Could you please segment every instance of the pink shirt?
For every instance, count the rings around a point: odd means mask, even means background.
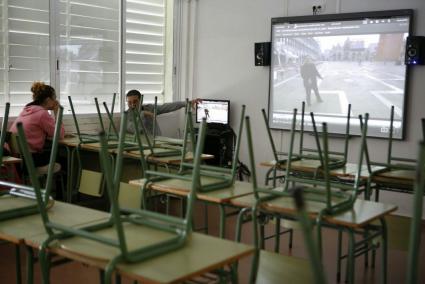
[[[55,125],[55,119],[47,110],[40,106],[36,105],[31,105],[24,108],[12,125],[9,131],[13,133],[17,133],[17,128],[16,126],[18,122],[22,122],[27,142],[30,148],[30,152],[41,152],[45,143],[45,139],[48,137],[53,137],[54,133]],[[62,123],[61,128],[60,139],[64,139],[64,128]]]

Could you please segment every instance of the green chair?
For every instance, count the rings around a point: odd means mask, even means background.
[[[408,255],[408,268],[407,279],[406,283],[418,283],[419,279],[419,273],[420,269],[419,264],[419,259],[422,225],[422,216],[423,196],[425,192],[425,144],[423,140],[419,145],[418,161],[418,165],[416,169],[416,177],[414,185],[414,194],[412,208],[413,208],[413,212],[410,230],[409,252]]]
[[[322,150],[321,152],[319,138],[314,115],[311,111],[310,115],[316,144],[316,149],[310,148],[304,146],[305,106],[305,102],[302,102],[301,122],[299,124],[300,129],[299,132],[299,150],[298,154],[294,154],[293,161],[303,161],[303,163],[310,163],[315,169],[313,176],[313,179],[317,177],[323,169],[323,159],[321,156]],[[274,157],[274,165],[270,168],[266,174],[266,186],[271,179],[273,182],[273,186],[276,186],[276,179],[285,179],[285,174],[277,176],[277,171],[284,171],[285,166],[287,159],[288,153],[286,152],[277,151],[268,123],[269,120],[264,109],[262,109],[263,118],[265,123],[270,143]],[[329,151],[329,156],[330,164],[327,166],[332,169],[340,168],[346,166],[349,145],[350,131],[351,108],[351,104],[349,104],[347,110],[346,125],[344,139],[344,151]]]
[[[400,192],[413,193],[412,189],[413,189],[414,174],[416,166],[416,160],[394,156],[392,152],[394,125],[394,106],[391,106],[390,123],[389,129],[387,155],[386,162],[379,162],[371,161],[367,146],[365,148],[366,154],[365,156],[369,175],[366,188],[367,195],[367,199],[370,199],[373,189],[375,190],[375,201],[379,201],[379,194],[380,190],[396,191]]]
[[[33,187],[0,180],[0,185],[11,189],[7,191],[5,190],[0,192],[0,221],[31,215],[39,213],[40,209],[36,200]],[[40,196],[44,201],[44,210],[47,210],[53,206],[54,200],[49,196],[52,188],[55,162],[56,158],[56,152],[52,151],[51,153],[49,167],[51,172],[46,176],[46,188],[40,191]],[[0,162],[2,161],[3,155],[3,147],[5,140],[10,104],[6,103],[1,135],[0,138],[1,147],[0,154]],[[21,273],[20,250],[20,245],[15,245],[16,273],[16,282],[21,284]],[[60,133],[62,120],[63,108],[61,107],[57,116],[53,140],[58,140]],[[33,279],[32,278],[32,258],[28,257],[28,279]],[[37,182],[39,178],[38,172],[35,171]]]
[[[290,257],[265,251],[260,249],[260,241],[258,237],[258,216],[261,202],[270,198],[273,194],[273,190],[269,189],[260,189],[257,184],[254,153],[251,131],[250,120],[248,116],[246,119],[246,125],[249,155],[252,174],[252,180],[255,198],[256,200],[252,208],[253,235],[253,239],[256,250],[252,262],[250,278],[250,283],[273,283],[277,281],[288,281],[288,283],[315,283],[319,284],[326,283],[326,279],[324,273],[318,249],[311,235],[312,231],[311,222],[304,208],[304,203],[302,195],[302,188],[297,188],[292,192],[279,192],[279,196],[294,197],[298,210],[298,219],[301,225],[309,257],[309,263],[305,260],[294,257]]]
[[[204,165],[200,165],[201,185],[198,192],[208,192],[232,186],[235,183],[238,160],[243,126],[243,119],[245,112],[245,105],[242,105],[241,118],[238,130],[235,149],[233,156],[231,168],[225,168],[214,166]],[[148,176],[144,187],[144,191],[149,183],[169,178],[174,178],[177,176],[173,174],[147,171]],[[195,165],[184,162],[183,157],[185,156],[182,156],[179,173],[178,174],[181,178],[189,180]],[[190,132],[193,136],[193,128],[190,108],[188,108],[187,113],[188,113],[187,126],[185,130],[185,141]]]
[[[321,227],[323,216],[335,215],[348,210],[352,209],[357,197],[360,183],[361,181],[360,176],[362,165],[367,129],[368,114],[365,115],[365,121],[362,130],[362,139],[355,181],[351,184],[341,183],[330,178],[329,169],[330,163],[328,145],[327,124],[323,122],[323,147],[317,148],[324,153],[319,153],[320,161],[323,166],[323,179],[313,179],[295,175],[292,172],[292,163],[293,157],[298,158],[293,152],[294,146],[297,111],[294,108],[288,156],[285,167],[285,182],[282,187],[272,188],[259,188],[254,179],[254,193],[256,201],[255,209],[259,204],[281,197],[288,197],[290,184],[304,184],[305,200],[324,203],[324,209],[319,212],[316,219],[317,239],[320,253],[321,251]],[[250,130],[247,123],[249,150],[251,161],[251,166],[254,176],[255,166],[253,159],[253,145],[250,136]],[[375,237],[377,234],[370,234]],[[373,238],[368,236],[368,240]],[[337,266],[340,267],[340,261]],[[264,241],[260,240],[261,244]]]
[[[11,189],[8,191],[1,191],[0,196],[8,203],[3,204],[0,213],[0,220],[5,220],[38,213],[40,210],[35,199],[35,193],[33,188],[29,186],[7,182],[7,181],[0,180],[0,185]],[[41,190],[45,208],[49,207],[54,203],[50,196],[53,183],[53,179],[56,156],[56,152],[52,151],[50,157],[49,170],[46,179],[45,189]],[[63,108],[61,107],[57,116],[53,140],[58,140],[62,121]],[[10,105],[8,102],[6,106],[0,141],[5,141],[6,131],[3,131],[7,125],[8,116]],[[37,179],[38,184],[39,182],[39,174],[35,168],[35,172]],[[2,157],[2,149],[1,152]]]
[[[115,171],[111,167],[111,163],[108,157],[108,149],[105,134],[101,132],[100,139],[102,147],[100,155],[102,168],[105,173],[106,186],[111,204],[111,214],[109,220],[77,229],[69,227],[50,221],[45,208],[45,202],[41,196],[40,187],[23,132],[22,125],[18,125],[20,141],[24,156],[28,159],[28,166],[41,216],[48,238],[41,244],[39,256],[44,283],[49,283],[49,260],[46,250],[53,241],[76,236],[82,237],[114,247],[119,250],[119,254],[109,262],[105,270],[105,283],[110,283],[112,273],[117,263],[122,262],[134,263],[181,248],[185,243],[192,229],[191,224],[193,208],[196,191],[199,187],[200,157],[204,144],[206,121],[202,123],[199,135],[194,162],[195,166],[192,177],[192,188],[188,196],[188,204],[185,218],[179,218],[165,215],[145,210],[125,208],[119,208],[118,201],[123,155],[127,116],[125,112],[122,117]],[[132,249],[126,238],[126,223],[146,227],[166,233],[168,237],[157,240],[150,240],[148,244],[132,243]],[[101,235],[103,229],[112,228],[116,228],[117,238],[109,238]],[[53,144],[52,152],[57,151],[57,142]]]
[[[143,120],[140,111],[134,112],[133,116],[134,126],[135,127],[134,131],[135,135],[134,140],[137,141],[137,134],[143,133],[142,134],[144,142],[144,149],[148,150],[149,156],[158,157],[179,156],[186,150],[188,139],[186,135],[184,139],[180,139],[164,137],[156,137],[157,111],[157,97],[155,97],[154,109],[153,128],[153,132],[152,137],[148,132],[144,125]],[[188,125],[188,108],[186,105],[185,118],[185,133],[186,133]],[[194,135],[191,136],[191,141],[195,141],[194,139]],[[139,127],[140,124],[141,130]]]

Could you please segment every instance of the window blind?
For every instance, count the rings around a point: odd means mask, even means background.
[[[158,101],[163,103],[164,75],[165,37],[165,21],[166,13],[164,0],[126,0],[126,12],[125,16],[126,20],[125,33],[125,87],[126,91],[133,89],[139,90],[144,96],[144,102],[153,102],[155,96],[158,96]]]
[[[30,89],[33,81],[43,81],[48,84],[50,83],[49,48],[49,0],[34,0],[30,1],[18,0],[9,0],[7,6],[7,25],[8,66],[3,65],[2,71],[8,72],[9,91],[8,91],[9,97],[4,97],[11,102],[11,115],[15,115],[19,113],[24,105],[32,100]],[[4,8],[1,12],[5,12]]]
[[[77,113],[95,113],[94,98],[98,97],[99,103],[106,102],[111,107],[113,93],[118,93],[119,83],[119,0],[61,0],[59,5],[60,11],[60,38],[59,42],[60,76],[61,104],[68,106],[68,96],[72,97],[74,106]],[[119,97],[115,104],[119,105]]]

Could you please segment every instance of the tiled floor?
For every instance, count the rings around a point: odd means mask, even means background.
[[[98,283],[99,275],[98,270],[76,263],[69,263],[52,269],[51,277],[52,283],[68,284],[75,283],[81,284],[90,283]],[[324,242],[323,249],[323,261],[328,279],[328,283],[335,283],[336,265],[336,242],[337,236],[336,231],[329,229],[325,229],[323,237]],[[405,283],[407,262],[407,252],[397,249],[389,249],[388,276],[388,283]],[[14,256],[14,249],[12,245],[3,242],[0,246],[0,283],[15,283]],[[380,259],[378,254],[376,268],[364,268],[362,257],[356,261],[356,283],[379,283]],[[288,250],[288,238],[286,235],[281,238],[281,253],[301,257],[306,257],[302,236],[299,231],[295,231],[294,242],[292,250]],[[218,230],[218,210],[213,207],[209,207],[209,213],[210,234],[217,235]],[[239,269],[240,283],[247,283],[250,269],[250,259],[246,259],[240,263]],[[228,220],[226,228],[226,238],[230,239],[234,238],[234,232],[235,218],[233,217]],[[422,245],[420,255],[421,262],[420,267],[425,268],[425,228],[422,229]],[[243,242],[250,243],[252,230],[250,224],[246,224],[243,229]],[[39,269],[36,265],[35,272],[35,283],[41,283],[40,278]],[[204,211],[197,208],[197,219],[201,220]],[[425,283],[425,274],[422,270],[421,281],[418,283]],[[273,242],[271,241],[266,245],[268,249],[273,249]],[[23,252],[22,255],[23,269],[25,269],[24,264],[25,260]],[[127,279],[123,279],[123,283],[132,283]],[[266,229],[270,232],[271,226]],[[346,237],[344,243],[346,246]]]

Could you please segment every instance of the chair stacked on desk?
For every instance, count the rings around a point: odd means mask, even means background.
[[[309,166],[311,173],[299,171],[297,173],[307,177],[310,176],[313,178],[319,177],[323,168],[323,158],[321,157],[322,153],[320,147],[319,137],[313,112],[310,113],[312,127],[316,145],[316,148],[309,148],[304,145],[305,123],[305,102],[302,102],[301,119],[299,126],[299,150],[297,154],[293,153],[292,152],[294,164],[298,164],[300,166]],[[277,151],[271,132],[269,125],[269,120],[264,109],[262,109],[263,118],[265,123],[270,143],[274,157],[273,166],[268,171],[266,175],[266,186],[271,179],[275,187],[278,178],[284,179],[285,175],[278,176],[277,171],[284,171],[287,158],[289,153]],[[350,103],[347,107],[347,114],[344,138],[344,151],[329,151],[329,159],[330,163],[328,167],[331,169],[343,168],[346,164],[349,145],[350,133],[351,105]]]
[[[206,194],[216,192],[221,190],[222,192],[228,190],[230,195],[236,180],[236,175],[243,123],[243,117],[245,113],[245,106],[242,106],[241,119],[238,130],[238,136],[236,142],[234,154],[231,168],[224,168],[215,166],[203,165],[200,166],[200,186],[198,192],[200,194]],[[143,184],[142,191],[142,200],[145,205],[146,194],[157,187],[165,187],[178,190],[182,196],[186,195],[190,185],[190,180],[194,169],[194,165],[186,162],[184,158],[185,156],[185,148],[184,146],[179,169],[177,173],[155,172],[147,170],[145,177],[146,179]],[[184,135],[184,141],[187,141],[189,136],[192,141],[195,139],[194,134],[190,107],[187,107],[186,125]],[[224,231],[226,214],[224,208],[226,204],[211,202],[218,205],[220,210],[220,236],[224,236]],[[205,210],[205,230],[208,231],[207,212]]]
[[[382,163],[371,161],[367,147],[366,148],[366,154],[369,176],[367,180],[367,198],[370,199],[373,190],[375,190],[375,201],[379,201],[379,194],[380,190],[398,191],[399,192],[412,193],[414,177],[416,165],[416,160],[394,156],[392,152],[393,151],[394,129],[394,106],[391,106],[390,123],[388,133],[388,145],[386,162]],[[375,165],[375,169],[371,168]]]
[[[89,239],[116,248],[118,252],[109,263],[105,271],[105,283],[109,283],[116,264],[120,262],[139,262],[152,257],[166,253],[184,246],[191,231],[191,222],[193,206],[196,191],[199,187],[200,157],[205,137],[205,122],[201,125],[195,157],[193,174],[191,178],[192,182],[192,189],[188,196],[188,205],[185,218],[176,218],[145,210],[128,209],[119,207],[118,200],[125,134],[126,114],[122,121],[115,170],[111,170],[111,163],[108,157],[108,148],[106,138],[104,133],[100,135],[101,147],[101,161],[102,167],[106,174],[105,176],[108,193],[111,204],[110,217],[107,221],[75,229],[50,221],[45,208],[46,202],[42,196],[30,154],[27,147],[25,139],[19,139],[25,157],[28,161],[28,170],[32,179],[36,198],[40,212],[48,237],[40,247],[40,259],[44,282],[48,283],[49,279],[47,250],[54,240],[59,240],[72,237],[79,237]],[[167,236],[156,240],[142,241],[134,243],[128,243],[133,230],[131,226],[141,227],[141,234],[144,228],[150,228],[149,230],[158,231]],[[115,236],[106,236],[102,233],[109,228],[115,228]],[[20,138],[25,136],[21,124],[18,128]],[[57,150],[57,140],[53,147],[52,153]]]
[[[418,283],[419,273],[420,272],[419,261],[420,260],[419,256],[421,241],[421,229],[422,225],[423,197],[425,193],[425,139],[419,143],[418,158],[418,164],[416,170],[416,178],[414,184],[414,193],[412,205],[412,218],[410,230],[409,248],[408,259],[408,271],[406,279],[406,283]]]
[[[368,114],[366,114],[362,129],[362,137],[356,174],[354,182],[350,184],[342,183],[331,179],[329,171],[332,163],[329,158],[328,140],[327,133],[327,125],[323,122],[323,143],[319,153],[320,160],[322,167],[321,172],[323,179],[316,178],[312,179],[292,174],[292,168],[293,156],[297,162],[297,155],[293,154],[297,113],[298,111],[294,110],[288,156],[285,162],[285,181],[283,187],[273,188],[262,188],[258,187],[255,177],[255,162],[253,157],[254,153],[249,120],[247,118],[247,135],[249,152],[251,159],[251,166],[253,173],[254,200],[252,200],[253,222],[256,227],[257,212],[261,213],[274,215],[278,219],[282,214],[278,209],[280,202],[288,207],[287,200],[290,193],[290,184],[302,184],[306,201],[312,211],[308,213],[315,215],[315,220],[319,250],[321,253],[321,229],[325,219],[342,214],[343,213],[352,210],[357,198],[359,186],[361,182],[361,176],[362,164],[366,139]],[[349,249],[350,253],[348,260],[349,268],[347,274],[350,283],[352,283],[354,276],[354,255],[366,254],[370,250],[375,248],[367,245],[370,241],[378,236],[382,235],[382,231],[369,225],[365,230],[366,236],[359,242],[350,241]],[[254,234],[257,249],[263,241]],[[351,240],[354,240],[354,230],[349,230]],[[339,253],[338,268],[339,273],[341,264]],[[359,117],[360,121],[364,118]],[[238,227],[237,232],[241,231]],[[339,241],[339,247],[342,245]]]
[[[43,208],[41,208],[36,199],[36,193],[33,187],[21,184],[12,183],[4,180],[0,180],[0,186],[10,188],[10,190],[5,190],[0,192],[0,221],[3,221],[20,218],[25,216],[37,214],[42,210],[48,210],[53,206],[54,201],[51,197],[51,192],[53,184],[53,179],[56,156],[56,149],[52,149],[50,157],[50,161],[46,178],[45,187],[42,191],[40,188],[40,196],[43,201]],[[3,124],[0,139],[2,146],[0,152],[0,163],[3,158],[3,147],[5,140],[7,123],[10,104],[6,103],[5,112],[3,119]],[[17,283],[21,283],[20,251],[19,242],[15,243],[16,271],[16,277]],[[59,137],[62,120],[63,108],[61,107],[57,116],[56,121],[53,141],[57,141]],[[32,280],[32,259],[29,258],[28,278]],[[34,167],[34,181],[40,184],[39,173]]]

